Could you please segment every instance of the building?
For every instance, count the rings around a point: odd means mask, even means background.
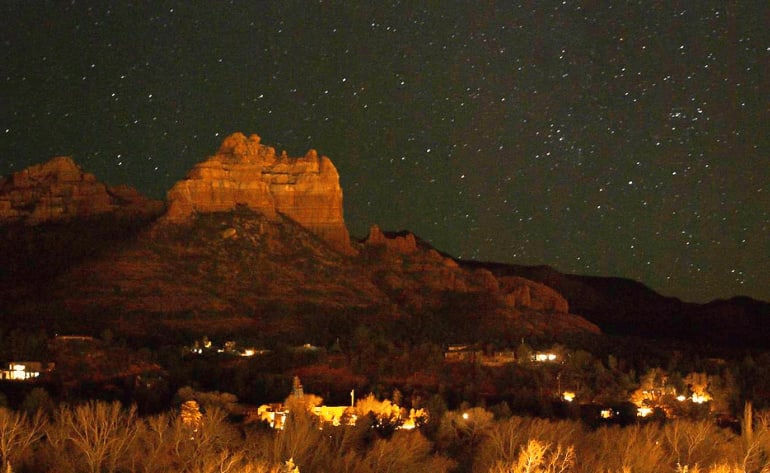
[[[467,345],[449,345],[444,354],[444,358],[446,362],[468,362],[473,363],[480,360],[483,355],[483,351],[474,347]]]
[[[53,363],[45,363],[37,361],[15,361],[8,364],[7,368],[0,370],[0,380],[25,381],[39,377],[42,373],[49,372],[53,369],[54,365]]]

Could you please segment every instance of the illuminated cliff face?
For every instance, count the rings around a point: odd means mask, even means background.
[[[245,206],[274,219],[280,214],[285,215],[317,235],[338,250],[347,253],[351,253],[349,235],[343,218],[342,191],[337,170],[329,159],[310,149],[304,157],[289,157],[284,154],[277,156],[274,148],[260,144],[260,136],[252,135],[248,138],[240,132],[226,138],[217,153],[194,167],[184,180],[177,183],[168,193],[168,211],[164,219],[171,222],[183,222],[196,212],[215,212],[232,210],[237,206]]]
[[[0,176],[0,225],[13,222],[22,222],[31,226],[47,222],[69,221],[73,219],[84,218],[110,213],[122,215],[159,215],[164,204],[146,198],[129,186],[110,186],[98,181],[94,175],[83,171],[71,157],[62,156],[53,158],[44,163],[32,166],[7,177]]]

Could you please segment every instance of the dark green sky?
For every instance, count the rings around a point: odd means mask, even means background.
[[[262,142],[301,156],[311,146],[332,159],[341,174],[347,224],[355,236],[363,236],[373,222],[392,230],[409,229],[440,249],[463,258],[527,264],[548,264],[566,272],[634,278],[665,294],[697,302],[741,294],[770,301],[770,29],[770,6],[766,2],[684,1],[599,2],[591,1],[483,2],[208,2],[52,2],[12,0],[0,3],[3,66],[0,93],[0,174],[6,174],[57,155],[71,154],[85,170],[110,183],[126,183],[159,198],[197,162],[214,153],[224,136],[235,131],[261,134]]]

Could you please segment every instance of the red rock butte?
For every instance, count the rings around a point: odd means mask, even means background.
[[[194,166],[184,180],[177,182],[167,194],[168,209],[164,219],[173,223],[185,222],[196,213],[207,213],[233,210],[238,206],[244,206],[276,219],[283,215],[295,221],[343,253],[353,253],[343,215],[343,198],[338,172],[328,157],[319,155],[314,149],[309,150],[304,157],[287,157],[285,152],[278,156],[273,147],[262,145],[260,137],[254,134],[247,138],[243,133],[234,133],[226,138],[215,155]]]
[[[17,222],[34,225],[46,222],[66,220],[115,212],[135,214],[159,214],[164,206],[162,202],[149,200],[128,186],[108,186],[99,182],[93,174],[86,173],[69,157],[63,156],[54,158],[43,164],[35,165],[6,177],[0,177],[0,223]]]

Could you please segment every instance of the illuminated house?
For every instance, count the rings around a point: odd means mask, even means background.
[[[383,425],[387,423],[393,423],[396,429],[412,430],[427,422],[427,413],[422,409],[410,409],[409,412],[387,400],[379,401],[371,394],[355,402],[354,391],[351,391],[351,406],[334,406],[302,404],[302,400],[310,396],[321,400],[316,396],[305,394],[298,376],[294,376],[292,394],[287,399],[287,403],[299,401],[293,408],[301,407],[306,409],[318,422],[318,428],[322,429],[326,426],[355,426],[359,415],[369,415],[373,416],[377,425]],[[249,415],[251,419],[264,422],[274,429],[284,430],[290,410],[288,406],[280,403],[261,405],[254,416],[253,410]]]
[[[531,356],[531,361],[538,362],[556,362],[558,359],[558,354],[551,352],[537,352]]]
[[[51,371],[53,368],[53,363],[44,363],[36,361],[16,361],[8,364],[7,368],[0,371],[0,379],[4,380],[23,381],[33,379],[39,377],[41,373]]]
[[[327,406],[323,405],[314,407],[311,412],[322,422],[336,426],[345,425],[355,425],[356,417],[354,408],[347,406]]]
[[[443,355],[446,362],[458,362],[463,361],[472,363],[481,359],[483,355],[483,351],[467,345],[450,345]]]
[[[283,430],[288,412],[281,403],[275,403],[273,404],[263,405],[258,408],[257,415],[258,419],[267,423],[272,428],[279,430]]]

